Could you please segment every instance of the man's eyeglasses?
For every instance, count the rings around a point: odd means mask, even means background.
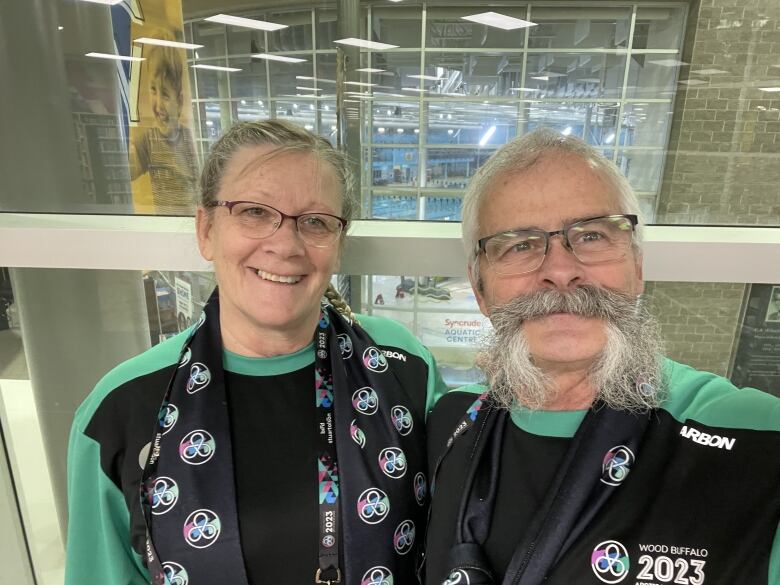
[[[504,276],[525,274],[537,270],[542,264],[548,252],[551,238],[557,235],[562,236],[564,246],[573,253],[578,260],[584,264],[596,264],[621,259],[626,255],[632,243],[634,230],[638,222],[637,215],[624,214],[596,217],[575,222],[565,226],[561,230],[549,231],[534,229],[512,229],[485,237],[478,241],[478,253],[484,252],[489,263],[498,274]]]
[[[246,237],[256,239],[262,239],[270,236],[276,232],[286,218],[294,220],[301,239],[310,246],[323,248],[333,245],[338,239],[348,223],[345,219],[334,215],[323,213],[308,213],[297,215],[288,215],[268,205],[247,201],[234,201],[219,200],[207,203],[206,207],[226,207],[232,217],[236,219],[242,234]]]

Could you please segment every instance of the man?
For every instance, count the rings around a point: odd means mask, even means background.
[[[469,258],[469,274],[481,311],[491,319],[494,331],[477,359],[486,376],[486,386],[467,386],[443,396],[429,418],[429,456],[434,494],[427,539],[426,584],[598,585],[603,584],[780,585],[780,399],[752,389],[737,390],[728,380],[664,359],[658,327],[639,298],[643,291],[640,212],[635,195],[618,169],[583,141],[541,129],[507,144],[481,169],[468,188],[463,205],[463,238]]]

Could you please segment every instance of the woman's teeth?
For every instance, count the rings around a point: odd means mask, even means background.
[[[275,282],[290,284],[294,284],[300,281],[302,277],[300,276],[286,276],[278,275],[260,270],[257,270],[257,275],[265,280],[269,280]]]

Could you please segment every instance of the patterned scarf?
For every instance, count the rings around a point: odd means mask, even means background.
[[[315,336],[315,373],[312,395],[317,407],[320,443],[317,469],[311,469],[312,499],[317,493],[320,513],[319,560],[321,582],[336,581],[336,568],[340,569],[341,583],[368,585],[414,584],[418,529],[422,530],[427,502],[423,419],[410,408],[409,397],[416,389],[402,388],[387,359],[361,327],[346,320],[324,297]],[[219,301],[216,289],[181,351],[179,365],[172,377],[160,409],[151,453],[143,473],[140,496],[147,528],[146,562],[154,585],[211,585],[221,583],[248,585],[238,525],[230,429],[219,319]],[[420,379],[420,392],[425,390],[427,381]],[[307,533],[300,538],[315,538]]]

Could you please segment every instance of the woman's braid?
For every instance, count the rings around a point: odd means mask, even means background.
[[[337,311],[349,320],[359,325],[359,322],[356,317],[351,308],[332,284],[329,284],[324,294],[326,297],[336,309]]]

